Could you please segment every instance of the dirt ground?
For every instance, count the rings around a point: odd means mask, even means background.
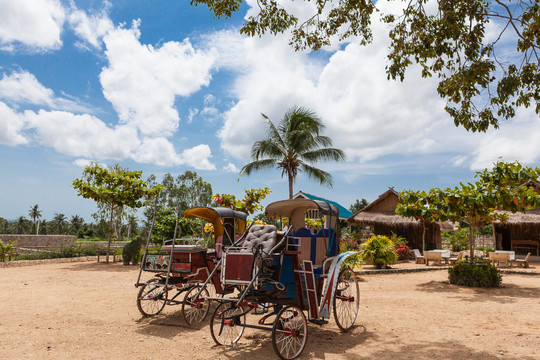
[[[136,307],[137,290],[134,286],[138,272],[138,268],[90,261],[82,262],[42,264],[33,266],[0,268],[0,359],[239,359],[276,359],[271,343],[270,332],[248,329],[238,344],[231,348],[215,346],[210,335],[208,321],[198,326],[188,326],[181,317],[178,306],[168,306],[162,315],[143,319]],[[309,324],[308,343],[300,359],[379,359],[540,359],[540,276],[530,275],[503,274],[503,287],[495,289],[478,289],[457,287],[448,283],[446,270],[415,273],[371,275],[360,275],[361,307],[355,328],[350,333],[340,333],[333,320],[323,326]]]

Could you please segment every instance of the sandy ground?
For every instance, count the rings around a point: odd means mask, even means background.
[[[0,268],[0,359],[277,359],[273,351],[269,332],[247,329],[239,343],[231,348],[215,346],[210,335],[208,321],[198,326],[188,326],[181,317],[178,306],[168,306],[162,315],[143,319],[136,306],[137,289],[133,286],[139,269],[116,264],[97,263],[93,261]],[[417,273],[372,275],[361,275],[361,310],[354,329],[350,333],[341,334],[333,320],[323,326],[309,325],[308,345],[300,358],[330,359],[540,359],[540,276],[503,274],[503,287],[496,289],[461,288],[447,283],[447,271],[430,271]]]

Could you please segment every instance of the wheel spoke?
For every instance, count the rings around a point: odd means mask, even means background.
[[[336,295],[333,303],[334,313],[334,317],[339,328],[343,331],[347,331],[353,326],[357,316],[359,308],[359,289],[356,277],[351,268],[346,268],[340,273],[336,290]]]

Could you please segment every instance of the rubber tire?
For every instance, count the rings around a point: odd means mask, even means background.
[[[162,286],[155,286],[151,284],[155,283],[159,283],[161,279],[157,278],[153,278],[140,287],[137,297],[137,307],[141,314],[146,317],[155,315],[159,314],[164,307],[167,301],[168,291]],[[142,300],[142,296],[147,296],[155,293],[154,299],[150,300]],[[148,291],[147,287],[151,287]],[[155,304],[151,303],[155,302]]]
[[[198,309],[192,306],[192,301],[195,296],[200,291],[201,287],[200,285],[195,285],[189,290],[187,292],[182,302],[182,307],[181,311],[184,319],[187,324],[193,324],[202,322],[208,314],[210,308],[211,300],[205,300],[202,304],[202,308]],[[209,293],[207,289],[204,289],[200,296],[203,297],[208,297]]]
[[[229,302],[223,302],[216,307],[213,313],[210,323],[210,331],[212,338],[217,345],[223,345],[230,346],[239,341],[245,329],[246,318],[245,314],[235,318],[233,318],[233,326],[223,326],[227,333],[219,335],[218,333],[222,325],[221,324],[225,317],[230,317],[237,313],[241,313],[245,310],[241,307],[236,307],[231,309],[227,309],[232,304]],[[232,334],[235,333],[236,337],[228,337],[227,334]],[[225,316],[220,316],[222,311],[225,311]]]
[[[308,325],[307,320],[302,310],[296,306],[287,306],[280,310],[276,317],[272,330],[272,342],[275,353],[282,359],[287,360],[296,358],[301,355],[306,345],[308,336]],[[294,329],[299,331],[300,336],[285,335],[283,331],[285,325],[294,325]],[[293,346],[297,344],[291,354],[289,351],[285,352],[284,343],[288,343]],[[294,338],[300,338],[300,342],[295,341]]]
[[[350,268],[345,268],[340,272],[336,286],[336,291],[333,302],[333,310],[335,322],[342,332],[346,332],[353,327],[359,311],[360,295],[358,280],[354,271]],[[346,296],[354,296],[354,302],[349,302],[350,306],[348,308],[344,308],[339,297],[344,290],[347,291]]]

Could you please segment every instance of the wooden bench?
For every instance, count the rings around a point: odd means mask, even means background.
[[[121,255],[116,255],[117,249],[122,248],[119,246],[115,246],[111,245],[109,255],[113,257],[113,262],[116,262],[117,256],[119,262],[121,259]],[[97,254],[97,261],[100,262],[100,257],[104,256],[106,259],[107,253],[107,248],[99,248],[96,250]]]
[[[510,258],[510,254],[508,253],[502,253],[490,252],[489,255],[489,259],[493,265],[495,265],[499,266],[501,262],[504,262],[507,267],[512,265]]]
[[[511,243],[511,248],[514,252],[518,249],[522,249],[530,251],[530,250],[534,250],[536,254],[536,256],[540,256],[540,243],[539,241],[531,240],[512,240]]]
[[[442,265],[442,252],[437,252],[425,251],[424,254],[426,266],[428,266],[430,260],[433,260],[435,264],[440,265],[438,266]]]

